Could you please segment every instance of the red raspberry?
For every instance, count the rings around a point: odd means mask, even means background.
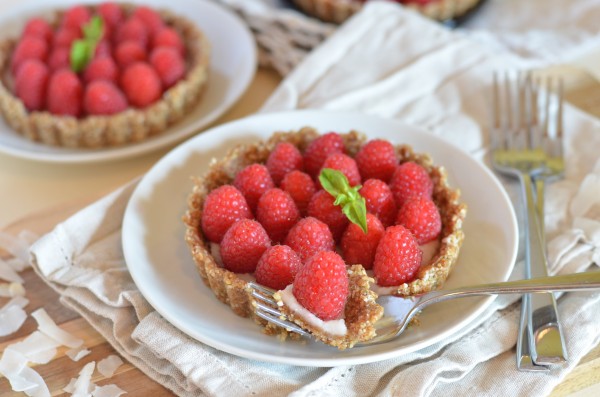
[[[97,11],[100,15],[107,26],[113,28],[120,24],[124,19],[124,15],[123,11],[119,5],[113,2],[106,2],[98,5]]]
[[[27,23],[23,31],[22,37],[29,36],[34,36],[40,38],[45,41],[47,45],[52,44],[53,30],[49,23],[45,20],[41,18],[31,18]]]
[[[72,42],[80,38],[81,37],[81,33],[79,29],[65,27],[61,27],[54,35],[53,40],[53,48],[62,47],[66,47],[70,49]]]
[[[289,193],[299,210],[302,216],[306,215],[309,203],[316,190],[315,184],[309,175],[301,171],[295,170],[285,175],[280,185],[281,189]]]
[[[146,52],[144,48],[140,46],[139,42],[131,40],[127,40],[118,44],[115,50],[115,59],[120,68],[124,69],[128,66],[136,62],[145,61],[147,56]]]
[[[47,65],[48,63],[49,70],[53,72],[60,69],[65,68],[70,68],[70,52],[69,47],[55,47],[49,55]]]
[[[47,67],[41,61],[32,59],[24,62],[19,69],[15,79],[15,93],[23,102],[28,111],[42,110],[45,106],[47,86],[49,77],[49,72]]]
[[[287,142],[281,142],[276,145],[269,155],[266,164],[266,166],[270,173],[275,184],[279,186],[285,175],[294,170],[303,170],[303,159],[301,154],[297,147]]]
[[[158,12],[149,7],[145,6],[139,6],[133,11],[133,16],[140,19],[144,24],[146,28],[151,35],[156,33],[161,30],[164,24]]]
[[[89,83],[96,80],[105,80],[110,82],[114,84],[118,84],[119,71],[117,66],[112,58],[105,57],[94,59],[88,64],[84,72],[83,77],[85,83]]]
[[[152,39],[152,48],[165,47],[173,47],[178,50],[183,57],[185,54],[185,46],[182,39],[180,35],[177,31],[172,28],[168,27],[162,27],[159,31],[155,33]]]
[[[367,231],[366,235],[359,226],[353,223],[349,224],[344,233],[341,240],[341,246],[344,258],[347,264],[361,264],[364,268],[368,270],[372,268],[376,250],[380,240],[386,230],[378,218],[374,214],[367,213]]]
[[[96,46],[95,50],[94,59],[102,58],[107,57],[111,57],[112,59],[112,47],[111,43],[107,40],[101,40]]]
[[[319,190],[312,197],[308,207],[308,215],[316,218],[327,224],[332,233],[334,240],[338,242],[349,222],[348,218],[344,215],[340,206],[334,205],[335,198],[324,190]]]
[[[15,76],[19,67],[25,60],[34,59],[44,62],[46,61],[48,54],[48,46],[45,41],[41,38],[33,36],[26,36],[21,39],[12,53],[11,64],[11,71]]]
[[[104,80],[96,80],[88,84],[85,90],[84,99],[84,108],[86,113],[92,115],[111,115],[125,110],[128,105],[124,94],[112,82]]]
[[[82,109],[83,87],[79,79],[75,73],[68,69],[62,69],[53,73],[49,81],[47,93],[47,108],[50,113],[57,115],[62,115],[78,117],[81,113]]]
[[[300,220],[289,232],[284,243],[291,247],[300,257],[303,262],[315,254],[322,251],[334,251],[335,245],[332,234],[327,225],[318,219],[311,217],[307,217]]]
[[[322,168],[328,168],[337,170],[343,173],[348,179],[350,186],[355,186],[361,184],[361,179],[359,171],[356,163],[354,159],[342,153],[334,153],[327,158],[323,164]],[[317,177],[317,186],[321,188],[321,185]]]
[[[441,219],[439,211],[436,205],[431,199],[424,197],[412,197],[405,202],[398,212],[396,224],[402,225],[412,232],[419,244],[424,244],[433,240],[437,239],[441,231]]]
[[[151,66],[143,62],[136,62],[126,68],[121,77],[121,85],[128,100],[131,105],[142,108],[151,104],[160,98],[162,94],[162,88],[159,76]]]
[[[389,186],[384,182],[378,179],[367,179],[364,183],[359,192],[365,199],[367,212],[371,213],[377,216],[384,226],[387,227],[394,224],[397,216],[397,209],[394,198]]]
[[[397,286],[410,281],[414,278],[420,266],[422,254],[417,242],[412,233],[407,229],[400,225],[387,228],[376,250],[373,267],[373,271],[379,286]]]
[[[86,24],[91,18],[90,11],[86,7],[82,5],[78,5],[70,8],[66,11],[61,22],[61,26],[76,29],[81,29],[82,25]]]
[[[324,321],[338,319],[343,314],[349,290],[349,283],[346,268],[344,261],[337,253],[329,251],[325,251],[316,254],[307,260],[307,261],[299,270],[293,283],[293,295],[302,306]]]
[[[158,47],[153,50],[150,56],[150,62],[151,64],[157,72],[161,80],[164,89],[166,90],[176,84],[185,74],[185,62],[182,56],[176,49],[169,47]]]
[[[244,196],[253,213],[255,211],[260,197],[268,190],[275,187],[267,168],[261,164],[252,164],[247,166],[236,174],[233,184]]]
[[[282,290],[288,285],[292,283],[299,269],[302,265],[300,257],[289,246],[283,245],[276,245],[267,249],[260,259],[256,268],[255,275],[257,282],[267,287],[277,290]]]
[[[266,191],[260,198],[258,202],[256,213],[257,220],[263,225],[271,239],[275,242],[283,242],[289,231],[298,221],[300,214],[291,196],[286,192],[277,188],[273,188]]]
[[[431,198],[433,189],[433,183],[426,170],[418,164],[413,162],[406,162],[397,167],[390,182],[390,187],[397,205],[399,209],[409,197],[416,196],[422,196]]]
[[[315,179],[317,178],[323,164],[329,155],[336,153],[344,153],[344,142],[340,135],[334,132],[330,132],[316,139],[309,144],[304,153],[304,163],[305,171]]]
[[[379,179],[387,183],[391,178],[398,164],[398,157],[393,145],[389,142],[384,140],[376,139],[368,142],[362,147],[355,157],[361,176],[363,180],[374,178]]]
[[[253,216],[247,203],[241,192],[231,185],[224,185],[208,193],[203,206],[201,226],[203,232],[209,240],[216,243],[220,243],[225,233],[233,223],[241,219],[252,219]]]
[[[148,45],[149,39],[149,33],[144,23],[140,19],[135,17],[131,17],[125,22],[119,26],[118,26],[116,31],[115,36],[116,43],[121,43],[127,41],[135,41],[139,43],[142,48],[146,49]]]
[[[220,245],[220,254],[225,268],[236,273],[253,273],[260,259],[264,253],[270,246],[270,240],[265,230],[258,222],[248,219],[241,219],[236,222],[228,229],[223,238]]]

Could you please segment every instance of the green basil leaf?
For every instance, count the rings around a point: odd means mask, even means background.
[[[328,168],[324,168],[319,175],[319,180],[324,189],[335,198],[334,203],[342,208],[342,211],[350,221],[360,226],[363,231],[367,234],[366,213],[366,205],[365,200],[359,193],[360,186],[351,187],[347,178],[343,173],[337,170]]]
[[[336,197],[347,192],[350,187],[347,177],[341,172],[337,170],[328,168],[324,168],[321,172],[319,176],[319,180],[324,189],[333,196]]]
[[[90,49],[89,48],[89,43],[84,40],[77,40],[73,42],[71,48],[70,57],[70,61],[71,69],[76,72],[80,72],[84,69],[88,62]]]
[[[361,197],[359,200],[355,200],[350,202],[342,207],[342,211],[348,218],[351,222],[356,224],[362,229],[365,234],[368,232],[366,220],[366,206],[365,199]]]
[[[82,26],[84,38],[74,41],[71,46],[70,57],[70,65],[72,70],[77,73],[83,71],[87,65],[94,57],[96,46],[102,37],[104,28],[102,19],[98,16],[94,16],[89,22]]]

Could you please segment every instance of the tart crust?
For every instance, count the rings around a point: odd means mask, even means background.
[[[355,0],[292,0],[301,10],[310,15],[318,18],[326,22],[342,23],[352,15],[361,9],[363,3]],[[424,4],[413,3],[402,5],[414,10],[430,18],[441,21],[462,16],[476,6],[482,0],[439,0]]]
[[[200,275],[205,283],[220,301],[230,306],[235,313],[244,317],[251,317],[265,328],[265,332],[286,337],[289,332],[254,315],[254,300],[243,278],[219,266],[211,252],[211,244],[203,234],[201,228],[202,209],[207,193],[224,184],[231,184],[237,172],[251,163],[265,163],[269,154],[279,142],[288,142],[296,146],[303,152],[310,142],[321,135],[312,127],[304,127],[298,131],[286,132],[276,132],[269,140],[236,147],[220,160],[212,159],[208,172],[202,178],[193,178],[194,186],[188,198],[188,209],[182,220],[186,224],[185,239]],[[422,265],[413,281],[398,286],[395,294],[401,296],[420,294],[441,287],[456,261],[463,240],[462,223],[466,214],[466,206],[459,202],[460,192],[449,187],[445,168],[433,164],[429,155],[415,153],[409,145],[397,145],[396,149],[401,162],[413,161],[423,166],[429,174],[434,184],[433,199],[440,211],[442,221],[441,242],[438,251],[429,264]],[[374,323],[383,315],[383,308],[374,301],[378,297],[370,288],[371,279],[360,265],[353,265],[348,269],[350,280],[350,296],[345,311],[345,321],[349,332],[343,337],[324,334],[293,314],[285,306],[280,309],[287,317],[312,333],[319,340],[342,349],[351,347],[359,341],[368,340],[375,336]],[[347,153],[353,157],[366,141],[366,137],[358,132],[352,131],[342,135]]]
[[[191,21],[167,11],[159,11],[164,22],[179,32],[183,39],[186,50],[186,75],[172,87],[165,91],[160,100],[143,109],[131,108],[117,114],[106,116],[87,116],[82,118],[54,115],[46,111],[29,112],[21,100],[12,93],[13,82],[10,76],[10,57],[16,44],[16,39],[6,39],[0,42],[0,112],[9,126],[20,134],[31,140],[55,146],[75,148],[97,148],[117,146],[141,141],[163,132],[170,126],[183,118],[190,109],[198,103],[205,88],[208,77],[210,45],[205,36]],[[124,10],[127,15],[134,6],[125,3]],[[57,12],[56,21],[61,12]]]

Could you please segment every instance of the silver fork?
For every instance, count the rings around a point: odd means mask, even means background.
[[[509,74],[504,75],[502,90],[494,73],[493,92],[493,121],[492,162],[494,169],[503,174],[517,178],[521,186],[522,196],[527,211],[524,215],[525,257],[525,278],[547,276],[547,263],[544,243],[542,217],[538,216],[538,211],[543,212],[543,193],[536,204],[531,180],[545,173],[548,157],[544,147],[546,140],[539,135],[538,120],[538,91],[529,74],[517,73],[516,78],[510,78]],[[519,334],[517,342],[517,365],[520,370],[533,371],[547,370],[547,365],[565,362],[564,340],[560,329],[554,296],[550,294],[523,295]],[[543,188],[542,179],[538,178],[538,186]],[[549,118],[549,111],[545,115],[545,125]]]
[[[532,126],[546,155],[546,162],[542,172],[533,176],[537,208],[537,218],[540,230],[540,240],[544,249],[546,248],[544,216],[545,212],[544,207],[545,183],[554,181],[563,177],[565,169],[563,151],[563,87],[562,80],[558,78],[547,77],[546,79],[534,79],[533,90],[533,106],[538,108],[539,112],[533,112]],[[532,359],[534,363],[545,365],[560,364],[568,359],[564,339],[554,302],[552,307],[548,307],[543,300],[530,299],[529,308],[531,315],[528,319],[533,339],[529,341]],[[547,276],[547,266],[531,267],[531,277]],[[541,105],[538,100],[538,93],[541,100]],[[543,343],[548,340],[554,343]],[[536,117],[537,113],[542,117]]]
[[[365,346],[385,342],[395,338],[402,334],[414,316],[426,307],[432,304],[458,298],[487,295],[536,293],[580,291],[600,289],[600,270],[568,275],[544,277],[540,278],[477,285],[448,290],[436,290],[422,295],[409,298],[404,298],[393,296],[380,296],[376,302],[384,307],[384,315],[376,324],[377,335],[371,340],[360,342],[356,345]],[[255,283],[247,283],[255,300],[255,314],[267,321],[304,336],[310,336],[310,334],[296,324],[286,319],[285,315],[281,313],[273,296],[275,291]]]

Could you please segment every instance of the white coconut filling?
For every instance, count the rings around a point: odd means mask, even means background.
[[[281,301],[295,314],[314,327],[317,328],[330,335],[337,336],[344,336],[347,332],[347,328],[344,319],[329,320],[325,321],[319,318],[301,305],[296,299],[292,291],[294,285],[288,285],[284,290],[280,291]]]

